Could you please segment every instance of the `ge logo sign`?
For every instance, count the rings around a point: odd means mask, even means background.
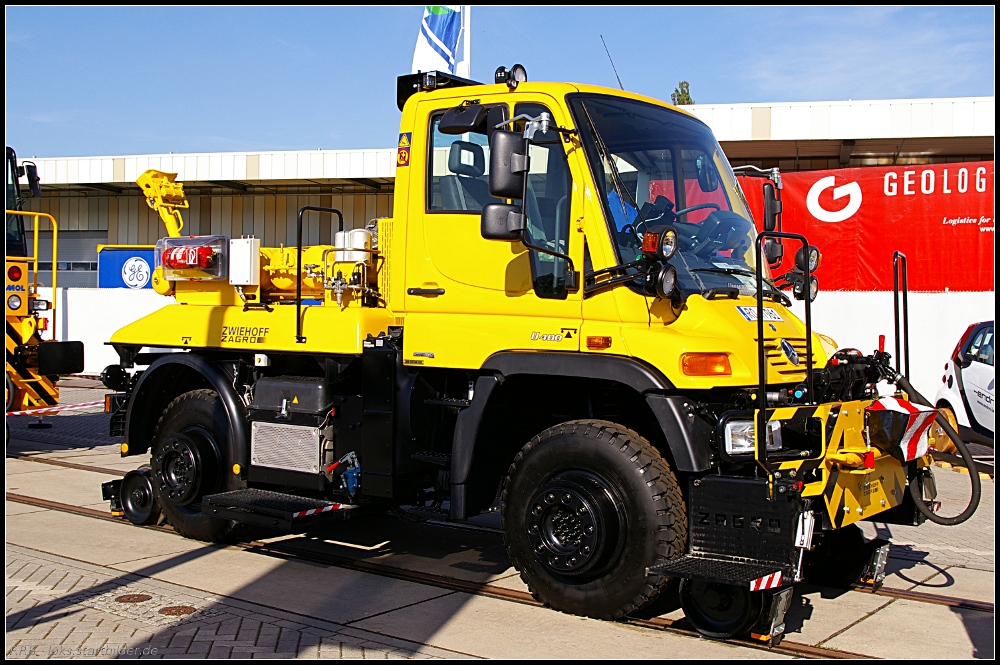
[[[126,286],[132,289],[141,289],[149,282],[151,271],[148,263],[142,257],[130,257],[124,264],[122,268],[122,278]]]
[[[806,198],[807,208],[810,214],[820,221],[833,223],[845,221],[855,214],[860,208],[862,201],[862,193],[858,182],[853,182],[834,188],[835,176],[826,176],[817,181],[810,189]],[[834,201],[848,195],[849,199],[844,209],[834,211],[827,210],[820,205],[819,198],[822,192],[829,188],[833,188],[832,193]]]

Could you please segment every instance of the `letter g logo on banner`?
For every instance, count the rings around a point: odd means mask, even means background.
[[[817,181],[810,189],[806,198],[808,212],[820,221],[833,223],[845,221],[855,214],[860,208],[862,201],[862,193],[858,182],[853,182],[834,188],[835,176],[826,176]],[[848,204],[841,210],[830,211],[822,207],[819,202],[819,196],[825,190],[832,187],[833,200],[849,196]]]

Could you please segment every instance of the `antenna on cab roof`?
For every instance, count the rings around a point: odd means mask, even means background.
[[[615,74],[616,78],[618,81],[620,89],[624,90],[622,83],[618,74],[612,58],[604,40],[602,35],[600,35],[600,38],[608,56]]]

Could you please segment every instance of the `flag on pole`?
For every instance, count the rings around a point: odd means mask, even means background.
[[[457,6],[425,6],[413,58],[411,72],[415,73],[435,70],[455,74],[457,70],[462,70],[463,75],[468,76],[469,41],[468,36],[468,21],[469,7]],[[466,39],[464,55],[460,60],[458,50],[460,38],[464,31]]]

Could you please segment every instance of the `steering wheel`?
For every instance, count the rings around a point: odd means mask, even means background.
[[[715,251],[725,244],[734,231],[749,230],[749,222],[739,215],[728,211],[718,211],[711,214],[705,221],[701,223],[690,251],[696,255],[703,257],[709,253]]]
[[[717,211],[721,211],[721,207],[715,203],[702,203],[679,210],[673,214],[678,217],[689,212],[700,209],[709,208],[713,208]]]

